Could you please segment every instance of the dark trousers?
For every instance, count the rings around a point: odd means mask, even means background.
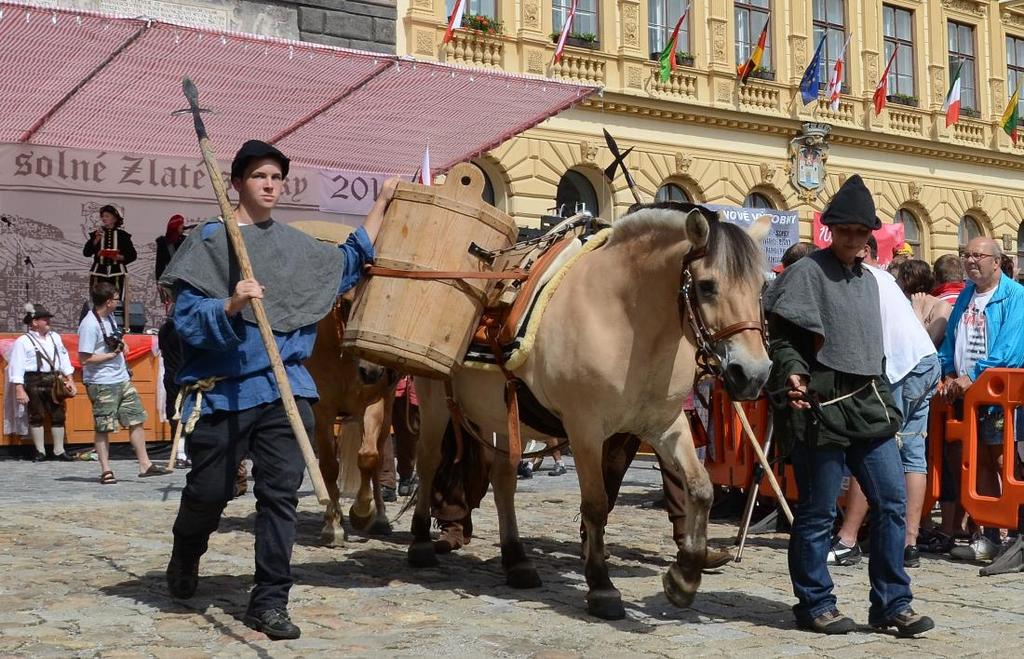
[[[174,526],[174,552],[187,558],[196,558],[207,551],[209,534],[217,530],[222,511],[234,495],[238,464],[248,455],[253,459],[256,501],[255,540],[255,586],[251,593],[249,611],[254,613],[287,606],[289,590],[294,582],[291,574],[290,561],[296,534],[298,491],[306,467],[281,400],[238,412],[217,412],[202,417],[185,442],[192,463]],[[313,436],[313,414],[308,400],[295,399],[308,435]]]
[[[899,613],[911,603],[910,579],[904,568],[906,492],[901,457],[894,438],[873,442],[855,441],[847,448],[808,447],[805,442],[797,442],[791,454],[799,495],[789,542],[788,561],[794,593],[799,601],[793,611],[800,619],[811,620],[836,606],[832,580],[826,563],[845,464],[860,484],[870,505],[870,553],[868,574],[871,585],[869,623],[881,622]]]

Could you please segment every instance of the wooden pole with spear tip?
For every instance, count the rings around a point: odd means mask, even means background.
[[[251,299],[250,303],[256,318],[261,337],[269,358],[274,376],[293,432],[302,452],[315,494],[320,503],[326,505],[330,500],[317,460],[299,413],[286,372],[261,299]],[[207,171],[217,199],[230,244],[238,261],[241,277],[247,279],[254,279],[252,267],[243,238],[226,191],[215,156],[202,119],[198,102],[198,90],[190,78],[184,76],[182,86],[194,121],[196,133]]]

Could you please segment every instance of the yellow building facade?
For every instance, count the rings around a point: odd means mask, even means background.
[[[511,140],[477,160],[494,186],[494,203],[525,224],[535,224],[560,201],[584,198],[590,208],[609,220],[621,215],[634,200],[620,175],[610,184],[601,171],[613,161],[601,131],[606,127],[622,149],[634,147],[627,160],[646,201],[658,194],[704,203],[771,207],[799,212],[802,239],[811,239],[813,217],[848,176],[859,172],[873,192],[882,221],[902,221],[918,255],[932,262],[978,232],[998,239],[1007,252],[1018,253],[1018,234],[1024,211],[1024,140],[1015,147],[999,121],[1018,81],[1024,84],[1024,10],[1013,3],[970,0],[693,0],[677,48],[684,55],[666,83],[660,80],[656,57],[681,12],[686,0],[578,0],[575,36],[558,64],[553,63],[555,31],[560,31],[570,0],[468,0],[469,11],[501,23],[500,33],[459,29],[450,43],[441,45],[453,0],[401,0],[398,12],[397,53],[477,67],[489,67],[595,85],[603,89],[584,103]],[[802,130],[806,123],[830,125],[821,184],[811,189],[796,182]],[[823,35],[827,35],[819,99],[804,105],[799,83]],[[736,69],[749,55],[769,14],[766,56],[759,71],[742,85]],[[823,98],[833,62],[846,38],[844,84],[837,111]],[[952,75],[960,68],[964,110],[958,123],[946,127],[943,107]],[[889,80],[889,102],[877,116],[871,101],[892,49],[898,48]]]

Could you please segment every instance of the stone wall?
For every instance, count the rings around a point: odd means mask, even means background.
[[[386,53],[395,53],[396,0],[300,0],[296,1],[285,1],[281,4],[297,7],[300,40],[316,43]]]

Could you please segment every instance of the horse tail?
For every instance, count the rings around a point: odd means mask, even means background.
[[[339,476],[338,480],[340,496],[350,498],[356,496],[361,484],[361,476],[358,457],[363,438],[363,424],[361,420],[351,419],[341,423],[341,430],[337,439],[338,444]]]

